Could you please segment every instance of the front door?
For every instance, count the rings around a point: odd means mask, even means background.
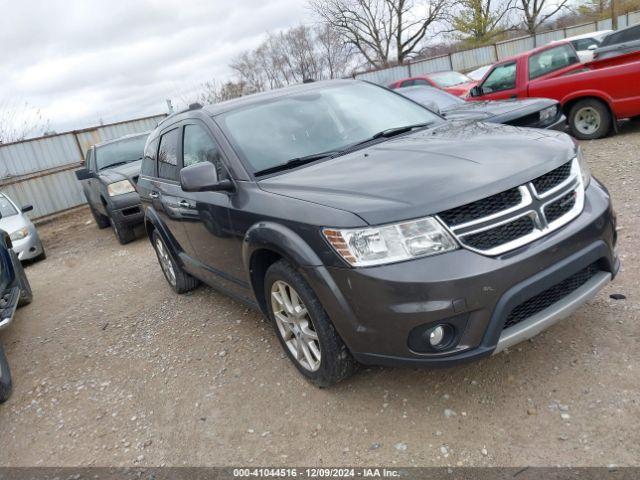
[[[474,98],[474,100],[497,100],[513,98],[517,97],[516,79],[517,65],[515,61],[496,65],[486,77],[483,83],[479,87],[483,95]]]
[[[189,255],[203,266],[210,281],[239,294],[246,293],[246,283],[243,277],[243,267],[237,260],[237,252],[239,248],[239,240],[230,233],[230,224],[231,192],[189,192],[181,191],[181,200],[188,204],[188,212],[184,224],[190,244]],[[221,151],[206,125],[196,120],[186,122],[183,126],[182,166],[186,167],[201,162],[211,162],[216,168],[219,180],[229,179],[230,176],[224,162]]]

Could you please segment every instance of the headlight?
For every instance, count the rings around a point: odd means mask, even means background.
[[[115,196],[133,192],[135,192],[135,189],[129,180],[123,180],[107,185],[108,196]]]
[[[352,266],[368,266],[385,264],[447,252],[457,248],[457,243],[438,221],[430,216],[422,219],[383,226],[353,229],[343,229],[327,228],[323,229],[323,234],[338,254]]]
[[[553,106],[545,108],[546,109],[541,110],[539,114],[540,122],[542,123],[546,123],[551,121],[556,116],[557,112],[557,107],[558,106],[554,105]]]
[[[591,177],[591,173],[589,168],[583,155],[580,147],[578,145],[576,155],[580,169],[582,181],[584,188],[585,188],[589,185]]]
[[[27,227],[24,227],[18,230],[17,230],[10,234],[10,238],[12,241],[21,240],[25,238],[29,235],[29,231]]]

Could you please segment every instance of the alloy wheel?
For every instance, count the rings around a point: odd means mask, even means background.
[[[303,368],[311,372],[319,370],[321,362],[321,352],[319,340],[312,321],[307,309],[297,292],[288,283],[278,280],[271,286],[271,304],[277,327],[280,334],[290,353]]]
[[[161,267],[164,272],[166,277],[171,285],[174,286],[176,285],[176,276],[173,264],[168,252],[160,238],[157,238],[155,246],[157,252]]]

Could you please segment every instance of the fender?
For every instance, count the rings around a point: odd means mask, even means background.
[[[578,99],[582,98],[591,97],[599,99],[605,102],[608,106],[611,111],[613,117],[615,117],[615,113],[613,107],[613,99],[603,91],[587,89],[588,90],[581,90],[569,93],[563,97],[560,102],[563,107],[567,102]]]
[[[319,257],[305,241],[297,234],[292,230],[281,224],[273,222],[264,221],[255,224],[247,230],[243,240],[242,253],[243,261],[246,271],[250,273],[251,263],[251,257],[256,250],[263,249],[269,249],[290,260],[300,267],[313,266],[319,266],[323,264]]]
[[[151,232],[150,225],[152,225],[154,229],[158,231],[165,243],[169,249],[171,254],[176,262],[179,262],[181,267],[184,266],[180,256],[181,249],[175,239],[168,229],[167,229],[157,213],[152,206],[147,206],[145,209],[145,218],[144,222],[145,230],[151,242]]]

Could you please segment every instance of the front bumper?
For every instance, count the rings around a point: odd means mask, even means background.
[[[543,128],[551,130],[555,130],[564,132],[567,128],[567,120],[564,114],[561,114],[558,119],[551,124],[547,126],[543,127]]]
[[[12,240],[12,247],[21,262],[22,261],[29,260],[37,257],[43,253],[43,246],[35,227],[29,228],[29,233],[25,238],[18,240]]]
[[[495,257],[489,257],[463,249],[441,255],[379,267],[361,268],[341,268],[307,267],[305,273],[340,334],[356,359],[365,364],[396,365],[448,365],[485,357],[532,336],[569,314],[598,292],[618,272],[619,262],[614,250],[616,240],[615,219],[607,190],[594,179],[586,192],[583,213],[565,226],[517,250]],[[590,265],[597,265],[597,273],[579,288],[542,310],[504,330],[505,320],[515,307],[557,285]],[[440,323],[454,324],[459,335],[453,348],[439,352],[420,352],[410,346],[412,333]]]
[[[132,192],[126,194],[110,197],[110,201],[109,212],[112,219],[123,225],[132,226],[142,224],[144,220],[144,211],[139,196],[137,192]]]

